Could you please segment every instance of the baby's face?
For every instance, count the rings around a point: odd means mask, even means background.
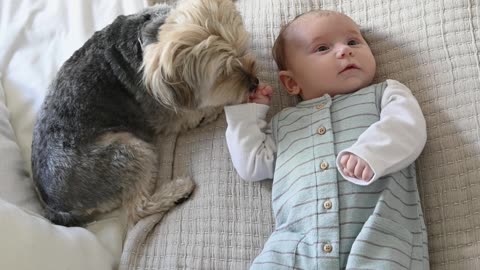
[[[376,69],[375,59],[368,45],[362,36],[358,27],[350,18],[337,14],[333,14],[326,16],[320,16],[316,14],[309,14],[299,18],[290,27],[286,41],[286,49],[287,67],[292,74],[300,89],[300,94],[304,100],[320,97],[326,94],[333,95],[350,93],[367,86],[372,82]]]

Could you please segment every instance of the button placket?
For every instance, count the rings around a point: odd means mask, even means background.
[[[325,147],[326,142],[327,143],[334,138],[332,132],[333,131],[330,112],[331,103],[329,99],[315,105],[314,110],[316,110],[317,120],[321,119],[313,129],[313,138],[316,145],[322,145],[315,149],[315,155],[319,176],[320,182],[325,181],[329,181],[335,177],[336,175],[333,170],[329,170],[332,161],[334,157],[334,149],[333,144],[329,147]],[[333,198],[338,195],[336,190],[331,192],[321,192],[317,193],[318,198],[323,197],[323,201],[321,200],[317,201],[317,211],[332,212],[332,215],[327,215],[330,217],[338,216],[337,210],[332,203],[337,200]],[[317,239],[322,239],[318,244],[317,254],[323,252],[324,257],[327,253],[330,257],[334,251],[333,244],[329,242],[337,238],[329,234],[325,234],[322,232]]]

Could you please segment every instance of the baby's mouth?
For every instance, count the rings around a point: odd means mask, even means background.
[[[340,73],[346,72],[346,71],[355,69],[359,69],[357,65],[353,64],[350,64],[348,65],[343,69],[342,70]]]

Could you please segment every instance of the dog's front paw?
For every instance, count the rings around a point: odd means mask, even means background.
[[[223,107],[214,107],[206,109],[203,112],[204,115],[199,124],[199,126],[203,126],[216,120],[223,111]]]

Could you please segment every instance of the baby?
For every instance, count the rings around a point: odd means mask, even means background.
[[[346,15],[332,11],[312,11],[299,16],[283,27],[274,44],[273,52],[279,71],[279,79],[290,95],[300,95],[302,100],[296,107],[284,109],[273,117],[269,124],[265,120],[273,92],[270,86],[262,85],[248,98],[250,102],[225,108],[228,127],[226,133],[227,142],[233,163],[239,175],[247,182],[273,178],[272,203],[276,226],[260,255],[253,261],[252,269],[429,269],[427,237],[417,188],[414,161],[420,154],[426,142],[426,124],[419,105],[409,89],[394,79],[372,85],[376,69],[375,60],[356,23]]]

